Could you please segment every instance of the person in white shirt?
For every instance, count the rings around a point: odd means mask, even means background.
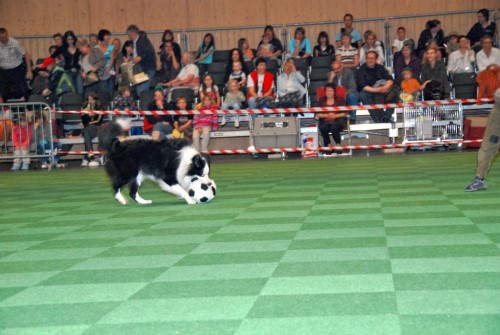
[[[486,35],[481,38],[481,42],[482,50],[477,53],[476,58],[476,64],[479,72],[485,70],[488,65],[493,64],[500,65],[500,50],[493,47],[493,39],[490,35]]]
[[[457,73],[474,72],[475,53],[470,47],[470,42],[466,36],[460,36],[458,40],[459,45],[459,49],[453,52],[449,56],[447,69],[450,74]]]
[[[406,29],[402,26],[397,29],[397,33],[398,37],[397,39],[394,39],[392,46],[392,51],[393,55],[395,52],[401,51],[402,48],[405,40],[406,41],[407,40],[406,35]]]

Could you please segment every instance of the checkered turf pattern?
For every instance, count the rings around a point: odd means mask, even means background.
[[[319,160],[251,161],[213,164],[212,175],[218,185],[218,196],[209,204],[189,206],[147,182],[140,194],[155,201],[150,206],[120,205],[114,200],[104,171],[78,169],[47,172],[0,173],[2,199],[0,205],[0,334],[252,334],[500,334],[500,168],[497,160],[488,178],[489,190],[470,195],[462,190],[474,175],[476,154],[465,152]]]

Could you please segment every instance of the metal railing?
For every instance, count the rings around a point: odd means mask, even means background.
[[[54,157],[57,153],[54,147],[54,142],[50,140],[55,138],[54,131],[53,124],[54,116],[50,106],[46,103],[41,102],[27,103],[4,103],[0,104],[0,160],[22,160],[24,164],[31,164],[31,159],[46,158],[51,165],[54,163]]]

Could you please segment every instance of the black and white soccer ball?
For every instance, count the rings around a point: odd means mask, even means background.
[[[216,185],[214,181],[206,177],[204,178],[195,176],[191,180],[189,185],[188,192],[189,196],[193,199],[198,203],[205,203],[211,201],[215,197],[216,193]]]

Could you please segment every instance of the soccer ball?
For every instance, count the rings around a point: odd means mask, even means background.
[[[204,203],[208,202],[214,198],[216,194],[216,185],[214,181],[208,178],[195,177],[191,179],[188,191],[189,196],[193,199],[198,203]]]

